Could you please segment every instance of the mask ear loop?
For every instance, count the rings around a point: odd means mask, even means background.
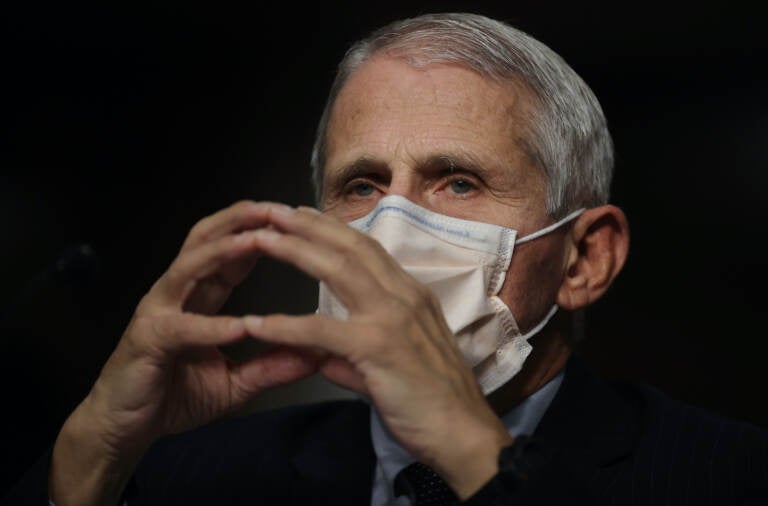
[[[518,244],[532,240],[547,234],[558,228],[564,224],[574,219],[584,212],[586,208],[581,208],[571,213],[557,222],[530,234],[516,240],[516,244]]]
[[[564,224],[570,222],[584,212],[585,208],[581,208],[571,213],[557,222],[521,238],[516,240],[516,244],[527,242],[547,234],[558,228]],[[544,328],[555,314],[559,308],[557,304],[554,304],[550,309],[548,313],[540,322],[527,332],[520,337],[527,342],[532,337]]]
[[[558,304],[554,304],[550,309],[548,313],[540,322],[527,332],[519,337],[527,342],[531,337],[532,337],[538,333],[548,324],[551,319],[555,314],[559,308]]]

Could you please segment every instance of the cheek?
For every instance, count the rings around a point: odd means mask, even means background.
[[[324,202],[322,210],[323,213],[345,222],[349,222],[362,217],[369,213],[375,206],[378,201],[378,198],[362,199],[355,201],[348,201],[345,199],[341,198],[334,201]]]
[[[555,249],[549,244],[539,244],[533,242],[515,247],[510,267],[499,294],[499,296],[510,309],[523,333],[538,323],[546,314],[554,303],[562,280],[561,263]],[[543,238],[538,240],[544,242]]]

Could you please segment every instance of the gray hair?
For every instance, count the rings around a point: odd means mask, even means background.
[[[586,84],[562,58],[545,45],[523,32],[506,24],[480,15],[464,13],[441,13],[424,15],[391,23],[352,45],[341,61],[318,127],[311,159],[312,179],[318,204],[322,197],[327,130],[333,105],[341,89],[352,73],[375,54],[383,53],[391,57],[402,58],[415,67],[424,67],[434,63],[451,63],[463,65],[497,81],[522,84],[530,90],[538,102],[528,126],[530,134],[522,143],[529,156],[543,172],[547,181],[546,206],[548,215],[559,218],[579,208],[608,203],[613,166],[613,145],[603,112],[597,99]]]

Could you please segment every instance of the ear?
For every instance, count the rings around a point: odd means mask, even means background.
[[[629,250],[629,231],[626,216],[617,206],[605,205],[586,210],[574,221],[567,239],[564,277],[557,295],[557,305],[568,310],[575,310],[591,304],[604,294],[624,265]]]

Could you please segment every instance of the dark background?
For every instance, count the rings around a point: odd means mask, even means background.
[[[348,44],[386,21],[425,12],[467,9],[508,20],[557,50],[595,90],[609,119],[618,153],[613,199],[629,216],[633,240],[628,265],[608,295],[590,310],[582,353],[603,375],[647,381],[681,400],[768,427],[766,402],[765,259],[766,182],[768,178],[768,45],[765,34],[766,8],[731,2],[605,2],[530,2],[352,3],[300,8],[290,2],[280,6],[229,7],[224,4],[99,4],[21,2],[2,8],[3,35],[0,166],[2,383],[3,388],[0,492],[51,444],[62,421],[86,393],[115,344],[140,297],[171,261],[189,228],[200,218],[243,197],[311,205],[308,159],[315,129],[335,67]],[[315,282],[276,262],[264,261],[225,308],[233,313],[283,311],[297,313],[315,310]],[[265,396],[257,409],[340,394],[315,379]]]

